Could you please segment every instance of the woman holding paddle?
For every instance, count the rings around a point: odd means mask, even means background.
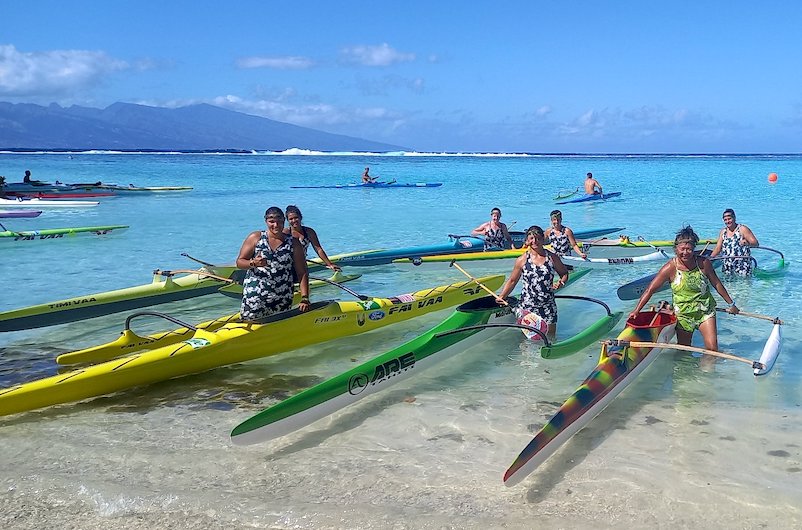
[[[544,248],[545,233],[541,227],[534,225],[527,229],[525,244],[527,248],[526,252],[516,259],[512,271],[499,296],[502,300],[510,294],[522,277],[523,283],[519,307],[522,311],[536,314],[548,324],[547,336],[550,340],[555,338],[558,313],[554,291],[565,285],[568,279],[568,270],[560,259],[559,255]],[[560,276],[555,285],[555,276]]]
[[[673,307],[677,319],[676,332],[678,345],[690,346],[694,330],[699,329],[707,350],[718,351],[716,315],[716,302],[710,290],[711,285],[729,305],[726,311],[735,315],[740,311],[719,278],[708,259],[694,253],[699,238],[690,226],[683,228],[677,233],[674,244],[675,257],[664,265],[641,296],[629,319],[634,319],[656,291],[665,283],[669,282],[673,295]],[[703,357],[701,366],[709,368],[716,359],[710,357]]]
[[[302,245],[293,237],[284,233],[285,216],[280,208],[274,206],[267,209],[265,216],[267,230],[251,232],[242,244],[236,263],[237,268],[248,270],[244,281],[240,316],[243,321],[252,322],[281,311],[291,309],[293,297],[293,268],[299,280],[301,296],[300,311],[307,311],[310,305],[309,294],[308,271]]]

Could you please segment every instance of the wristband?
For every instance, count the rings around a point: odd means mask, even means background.
[[[308,297],[301,297],[300,303],[309,303],[310,301]]]
[[[734,300],[733,300],[731,304],[730,303],[729,307],[736,307],[736,304]]]

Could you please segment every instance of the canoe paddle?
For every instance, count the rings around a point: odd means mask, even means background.
[[[152,274],[157,274],[162,276],[169,277],[173,276],[177,274],[195,274],[208,277],[228,283],[235,283],[235,280],[200,270],[185,270],[181,269],[175,270],[165,270],[155,269]]]
[[[208,267],[216,267],[218,266],[201,260],[194,257],[185,252],[180,254],[181,256],[186,257],[191,260],[201,264]]]
[[[464,269],[456,263],[456,259],[453,259],[448,267],[455,267],[480,287],[490,294],[500,303],[506,306],[509,305],[507,301],[500,297],[493,291],[483,284]]]
[[[601,342],[610,346],[619,346],[659,348],[673,349],[700,353],[713,356],[749,364],[754,369],[762,370],[766,367],[763,363],[726,353],[696,347],[669,343],[634,341],[618,339],[609,339]]]
[[[740,311],[737,314],[737,315],[770,321],[775,324],[785,324],[779,317],[772,317],[765,315]],[[718,308],[717,306],[716,310],[722,312],[728,313],[725,308]]]

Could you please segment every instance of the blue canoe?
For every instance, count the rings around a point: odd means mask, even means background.
[[[364,183],[350,184],[334,185],[312,186],[291,186],[292,189],[341,189],[378,188],[382,189],[389,188],[432,188],[442,186],[442,183],[398,183],[394,182],[390,183],[386,182],[377,182],[373,183]]]
[[[574,199],[558,202],[556,204],[560,205],[564,204],[577,203],[600,200],[604,200],[620,196],[622,192],[612,192],[608,193],[589,195],[584,195],[580,197]]]
[[[330,256],[331,261],[341,266],[371,266],[391,264],[396,259],[430,256],[457,253],[479,252],[484,249],[484,240],[478,237],[450,235],[449,241],[437,244],[391,249],[385,249],[361,251],[338,255]],[[594,239],[610,233],[619,232],[625,228],[617,227],[589,230],[574,230],[576,239]],[[515,245],[519,247],[524,241],[526,233],[519,231],[511,231],[510,234]],[[309,267],[310,271],[318,270],[323,267],[319,259],[311,260]]]

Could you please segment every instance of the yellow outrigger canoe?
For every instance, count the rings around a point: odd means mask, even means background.
[[[100,363],[58,375],[0,390],[0,415],[6,415],[89,398],[272,355],[306,346],[370,331],[431,312],[451,307],[482,296],[484,292],[473,280],[423,290],[390,298],[373,298],[357,301],[322,301],[314,303],[308,311],[300,312],[297,308],[270,316],[257,323],[244,323],[234,314],[195,326],[187,326],[173,331],[144,337],[126,329],[120,338],[108,344],[60,356],[56,361],[60,364],[96,362]],[[503,285],[504,275],[496,275],[477,279],[489,288],[496,289]],[[126,328],[130,322],[137,314],[127,317]]]

